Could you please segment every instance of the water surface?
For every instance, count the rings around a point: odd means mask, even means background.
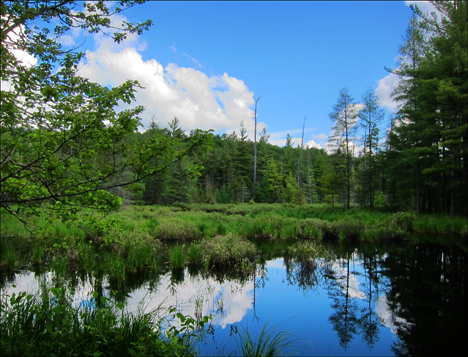
[[[254,274],[247,275],[219,272],[210,273],[189,269],[165,273],[160,275],[129,277],[124,285],[87,274],[70,273],[65,277],[50,273],[35,273],[27,271],[18,274],[6,284],[3,293],[25,290],[34,291],[44,279],[68,286],[77,305],[89,302],[89,292],[97,291],[108,297],[126,301],[130,309],[137,309],[143,299],[145,311],[161,306],[174,306],[184,314],[198,318],[212,314],[213,318],[197,347],[201,355],[229,354],[237,349],[235,338],[243,326],[248,328],[251,336],[257,336],[265,323],[290,333],[294,341],[284,353],[298,355],[409,355],[448,354],[459,351],[468,335],[467,322],[467,254],[460,248],[429,244],[419,244],[384,248],[370,245],[329,246],[330,255],[299,261],[282,254],[259,263]],[[112,295],[113,290],[121,291],[117,296]]]

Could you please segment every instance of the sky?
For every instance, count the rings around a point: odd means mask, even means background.
[[[151,19],[154,25],[141,36],[132,35],[119,46],[101,34],[84,35],[77,29],[61,39],[65,45],[83,44],[79,49],[86,52],[86,60],[81,65],[79,74],[103,85],[118,85],[129,79],[136,79],[145,88],[138,90],[135,105],[146,106],[141,121],[147,129],[152,118],[163,128],[175,117],[179,119],[181,128],[187,132],[193,129],[213,129],[216,134],[240,132],[241,121],[253,141],[255,99],[259,98],[257,109],[258,133],[264,126],[270,136],[269,143],[281,146],[285,144],[288,132],[296,145],[300,143],[305,118],[304,145],[311,147],[324,147],[333,125],[329,115],[337,101],[340,90],[346,86],[358,104],[367,88],[374,90],[382,106],[390,111],[396,107],[389,95],[399,79],[386,71],[385,67],[394,68],[412,12],[407,1],[361,2],[346,1],[278,2],[172,2],[151,1],[127,10],[112,18],[115,24],[125,21],[136,22]],[[430,4],[418,2],[423,11],[431,10]]]

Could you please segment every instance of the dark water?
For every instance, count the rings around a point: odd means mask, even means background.
[[[91,291],[98,290],[110,298],[112,290],[120,290],[117,299],[125,300],[131,309],[136,309],[143,298],[146,310],[160,306],[176,306],[182,313],[197,317],[213,314],[211,324],[197,346],[201,355],[226,355],[237,349],[235,338],[241,326],[248,327],[251,336],[256,337],[266,322],[269,327],[279,324],[278,329],[288,331],[295,342],[283,353],[298,355],[412,355],[417,356],[458,354],[465,349],[468,336],[467,253],[460,248],[430,244],[419,244],[390,247],[367,246],[331,246],[328,257],[298,262],[277,250],[258,264],[255,274],[247,276],[230,272],[203,273],[195,270],[187,270],[155,276],[131,276],[125,286],[114,282],[74,273],[65,278],[50,273],[37,274],[26,272],[16,275],[14,288],[9,281],[3,291],[34,290],[42,280],[50,280],[67,285],[74,295],[76,304],[86,302]]]

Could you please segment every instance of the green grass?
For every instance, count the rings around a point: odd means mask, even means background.
[[[192,205],[180,207],[141,206],[127,206],[85,227],[87,234],[69,222],[53,221],[52,225],[35,218],[30,221],[43,228],[33,237],[21,224],[2,209],[2,231],[0,265],[10,270],[31,264],[51,264],[55,256],[69,261],[65,264],[60,259],[54,262],[60,270],[65,265],[79,270],[108,272],[114,279],[125,279],[126,274],[158,269],[167,265],[180,268],[186,265],[204,267],[223,265],[240,268],[253,263],[259,256],[250,241],[268,239],[325,241],[361,241],[370,242],[400,239],[409,240],[414,238],[414,232],[457,235],[461,243],[463,234],[467,235],[466,219],[461,217],[453,218],[439,215],[419,215],[402,212],[396,213],[357,208],[347,210],[343,207],[332,208],[326,205],[302,205],[284,204]],[[172,249],[173,245],[186,247],[183,253],[180,247]],[[93,214],[86,210],[83,214]]]
[[[203,257],[204,253],[202,248],[200,244],[193,242],[192,242],[187,250],[187,258],[188,264],[194,265],[198,265],[202,263],[203,261]]]
[[[170,265],[172,269],[179,269],[184,267],[186,260],[185,249],[184,245],[180,246],[179,245],[175,245],[169,249],[169,259]]]
[[[242,325],[240,333],[235,338],[238,349],[235,354],[239,354],[243,356],[260,357],[267,357],[284,356],[284,349],[292,345],[291,335],[284,331],[278,331],[278,327],[276,325],[267,329],[267,324],[265,324],[257,338],[252,338],[247,326],[247,328]]]
[[[63,289],[44,287],[42,291],[33,294],[19,293],[1,301],[0,329],[2,356],[100,356],[154,356],[175,355],[194,356],[193,350],[188,340],[180,336],[177,330],[165,335],[161,331],[161,311],[156,309],[146,313],[141,308],[135,312],[128,312],[123,305],[114,303],[110,300],[95,293],[89,297],[89,304],[76,307],[66,295]],[[194,326],[187,325],[187,333],[192,330]]]

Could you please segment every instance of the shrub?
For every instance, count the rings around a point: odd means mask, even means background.
[[[407,212],[397,212],[388,218],[386,224],[387,222],[387,227],[392,230],[398,231],[401,230],[408,232],[412,231],[413,229],[413,223],[415,219],[415,216]]]

